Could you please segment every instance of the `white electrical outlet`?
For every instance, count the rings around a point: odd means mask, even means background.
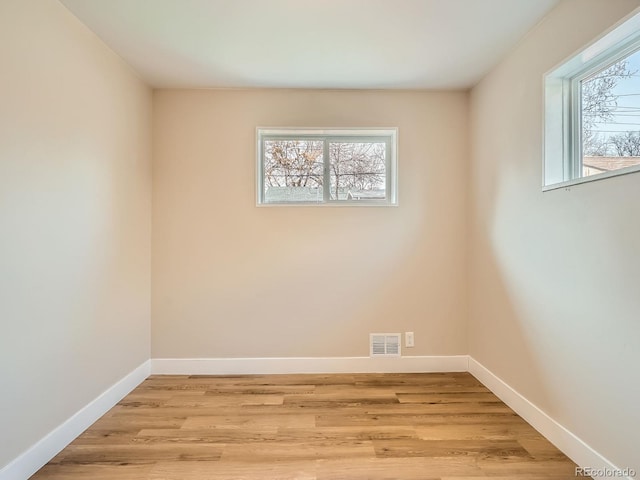
[[[414,332],[405,332],[405,347],[410,348],[410,347],[414,347]]]

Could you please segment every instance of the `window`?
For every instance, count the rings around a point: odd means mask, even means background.
[[[550,189],[640,171],[640,14],[637,14],[545,76],[545,142],[544,187]]]
[[[257,199],[259,205],[314,204],[339,205],[397,205],[396,168],[396,145],[397,131],[393,129],[341,129],[337,130],[315,129],[258,129]]]

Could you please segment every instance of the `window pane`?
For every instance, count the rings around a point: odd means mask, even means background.
[[[350,201],[369,200],[386,200],[386,144],[382,142],[331,142],[329,146],[330,170],[330,200]]]
[[[292,139],[278,140],[265,140],[263,145],[264,159],[263,169],[264,179],[264,203],[299,202],[323,202],[323,142],[316,140]]]
[[[582,82],[582,176],[588,176],[632,166],[640,165],[640,52],[635,52],[618,62],[596,73]]]

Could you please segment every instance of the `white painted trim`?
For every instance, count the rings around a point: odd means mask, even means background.
[[[469,372],[540,433],[579,466],[612,471],[620,470],[615,465],[596,451],[585,442],[559,423],[488,369],[470,356],[469,361]],[[623,477],[617,476],[600,476],[592,478],[613,479],[619,479]],[[631,477],[624,477],[631,480]]]
[[[616,466],[473,358],[466,355],[448,356],[411,356],[384,358],[356,357],[225,358],[183,359],[152,359],[145,362],[108,389],[10,463],[0,470],[0,480],[24,480],[32,475],[151,374],[171,374],[192,375],[316,373],[376,373],[469,372],[578,465],[585,467],[614,471],[619,470]],[[597,478],[618,479],[623,477],[602,476]]]
[[[468,355],[458,355],[456,356],[411,356],[378,358],[362,357],[299,357],[277,358],[243,358],[155,359],[151,359],[151,368],[152,374],[168,374],[185,375],[264,374],[311,373],[406,373],[429,372],[468,372]]]
[[[287,207],[291,206],[314,207],[342,207],[346,206],[393,207],[398,207],[398,127],[377,128],[354,128],[350,127],[318,128],[299,127],[283,128],[256,127],[256,207]],[[266,202],[264,196],[264,162],[263,141],[277,138],[312,138],[323,143],[325,152],[329,150],[329,142],[346,140],[355,141],[374,141],[386,144],[386,198],[381,200],[370,199],[358,200],[331,200],[327,188],[323,193],[323,198],[315,201],[296,201]],[[324,162],[323,176],[325,185],[329,185],[329,162]]]
[[[543,192],[632,173],[640,170],[634,166],[584,177],[582,172],[583,156],[581,139],[582,135],[581,126],[582,120],[580,86],[582,82],[590,76],[637,52],[640,48],[640,8],[637,9],[598,39],[575,53],[552,70],[543,75],[544,96],[543,149],[544,154],[543,169]]]
[[[619,169],[583,177],[576,178],[566,181],[543,186],[542,192],[560,189],[567,189],[571,187],[587,183],[630,174],[640,172],[640,165],[636,165]]]
[[[145,362],[121,379],[84,407],[0,470],[0,480],[23,480],[30,477],[77,437],[149,376],[150,372],[150,360]]]

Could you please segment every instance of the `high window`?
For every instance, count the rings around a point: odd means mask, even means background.
[[[257,200],[259,205],[317,204],[334,205],[378,205],[385,206],[397,204],[396,173],[397,169],[396,146],[397,130],[390,129],[258,129],[257,168]]]
[[[640,171],[640,15],[635,15],[545,76],[545,141],[544,186],[548,189]]]

